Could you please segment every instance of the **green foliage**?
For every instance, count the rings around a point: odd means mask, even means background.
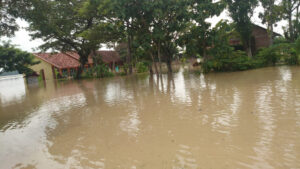
[[[259,13],[259,17],[262,19],[262,23],[264,24],[267,23],[267,28],[269,36],[269,39],[272,40],[273,36],[273,28],[275,23],[281,20],[280,16],[279,18],[281,11],[281,9],[279,5],[276,5],[276,0],[259,0],[263,8],[263,11]],[[271,43],[272,45],[272,42]]]
[[[212,31],[213,38],[212,39],[213,47],[211,47],[208,51],[208,53],[210,57],[206,60],[205,59],[202,65],[202,70],[207,73],[207,72],[214,71],[218,72],[229,71],[238,71],[250,69],[262,66],[263,62],[260,58],[258,60],[247,57],[246,53],[242,51],[234,51],[234,48],[230,46],[229,41],[230,36],[231,38],[232,31],[230,24],[229,26],[226,21],[220,21]]]
[[[0,37],[3,36],[10,36],[14,35],[15,31],[17,31],[19,27],[18,26],[16,22],[17,7],[21,7],[15,5],[15,0],[0,0]]]
[[[86,77],[90,78],[94,77],[94,70],[96,69],[92,68],[86,68],[83,70],[83,74],[85,78]]]
[[[108,66],[104,64],[100,64],[96,66],[93,68],[93,70],[95,73],[97,78],[112,77],[115,75],[110,71]]]
[[[50,49],[60,51],[76,51],[80,57],[80,62],[82,66],[87,63],[89,55],[100,47],[102,43],[113,41],[115,36],[116,36],[113,24],[107,20],[111,14],[110,9],[111,1],[103,0],[53,0],[55,1],[43,0],[36,1],[34,0],[26,0],[31,5],[25,6],[25,9],[22,8],[20,16],[30,23],[29,30],[33,39],[42,39],[45,43],[39,47],[43,50]],[[81,72],[81,68],[78,75],[79,78]]]
[[[299,13],[300,1],[298,0],[281,0],[280,5],[279,4],[281,14],[281,18],[286,20],[288,21],[288,25],[285,27],[284,28],[284,32],[285,38],[291,42],[293,42],[298,38],[299,34]]]
[[[300,38],[298,38],[293,45],[293,47],[289,47],[290,49],[288,54],[285,58],[285,62],[290,65],[299,65],[300,63]],[[289,46],[291,46],[290,44]]]
[[[262,60],[249,58],[246,54],[245,52],[239,51],[234,51],[231,56],[228,57],[214,58],[208,60],[203,63],[202,68],[203,72],[207,73],[208,72],[213,71],[218,72],[237,71],[241,71],[256,68],[260,67],[263,65]]]
[[[295,43],[295,47],[294,45],[295,51],[297,56],[300,56],[300,38],[298,38]]]
[[[214,16],[219,16],[222,11],[223,11],[225,7],[224,3],[220,2],[214,2],[211,0],[205,0],[199,1],[195,0],[191,0],[191,6],[190,8],[195,12],[192,12],[188,13],[191,19],[192,19],[191,22],[188,22],[186,32],[182,35],[178,41],[181,46],[186,46],[186,51],[189,56],[192,56],[201,55],[204,57],[208,56],[207,55],[207,47],[211,46],[212,44],[213,33],[211,29],[210,30],[211,24],[206,20]]]
[[[226,20],[224,21],[222,20],[212,29],[211,33],[212,37],[212,44],[208,52],[209,55],[214,57],[215,58],[228,57],[233,54],[232,53],[234,49],[230,46],[229,41],[232,31],[231,25],[228,24]]]
[[[34,61],[34,56],[33,56],[29,53],[22,51],[21,50],[16,48],[8,43],[5,42],[4,44],[0,46],[0,68],[2,68],[4,72],[5,71],[13,71],[17,70],[19,73],[28,75],[33,73],[33,72],[29,67],[29,66],[40,63]]]
[[[279,48],[276,46],[272,46],[268,48],[264,48],[259,51],[255,58],[256,59],[261,59],[263,60],[263,64],[266,66],[272,65],[275,66],[275,64],[279,61],[281,56],[278,50]]]
[[[279,36],[281,37],[276,37],[273,41],[273,45],[276,45],[285,43],[289,43],[287,39],[283,37]]]
[[[29,22],[32,39],[40,38],[45,42],[40,49],[51,49],[61,51],[76,51],[80,56],[82,67],[88,60],[88,56],[104,43],[117,44],[116,49],[124,62],[124,73],[131,72],[132,65],[136,65],[137,72],[143,72],[147,70],[148,62],[167,62],[168,70],[172,71],[170,66],[173,59],[179,55],[179,45],[184,51],[183,57],[204,57],[204,69],[218,71],[232,71],[272,65],[282,62],[289,64],[299,64],[299,45],[287,43],[284,39],[276,39],[273,46],[260,50],[258,54],[251,59],[246,58],[244,52],[236,51],[229,44],[230,37],[235,36],[240,38],[246,50],[248,56],[252,56],[251,49],[252,24],[251,18],[259,1],[264,9],[259,13],[263,23],[267,23],[269,32],[272,33],[272,27],[279,19],[283,18],[289,21],[286,36],[289,40],[298,36],[300,28],[298,11],[300,0],[281,0],[280,4],[275,4],[275,0],[158,0],[151,1],[147,0],[29,0],[16,1],[8,0],[0,4],[0,16],[5,19],[4,12],[9,17],[19,16]],[[85,76],[109,77],[111,73],[106,66],[101,64],[92,69],[84,70]],[[233,25],[221,20],[213,29],[207,20],[222,13],[227,6]]]
[[[148,71],[148,67],[147,63],[143,62],[138,62],[136,65],[136,69],[138,73],[143,73]]]
[[[246,48],[248,56],[252,58],[251,47],[252,23],[251,18],[254,12],[255,7],[259,4],[257,0],[225,0],[227,3],[230,16],[234,22],[235,28],[235,30],[239,33],[241,40],[243,44]]]
[[[285,41],[281,41],[280,43],[277,43],[273,45],[273,49],[274,47],[278,56],[279,54],[280,60],[278,60],[286,64],[290,65],[294,65],[299,64],[299,63],[296,50],[295,47],[296,47],[294,43],[290,43]]]
[[[102,63],[90,68],[86,68],[84,69],[82,77],[85,78],[94,78],[94,77],[98,78],[113,77],[114,75],[115,74],[111,72],[108,66]]]

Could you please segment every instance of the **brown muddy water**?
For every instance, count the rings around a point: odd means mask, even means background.
[[[181,71],[171,76],[164,75],[160,78],[143,75],[128,77],[119,77],[108,79],[75,81],[55,83],[49,82],[44,86],[24,85],[24,79],[0,81],[0,169],[19,168],[60,169],[78,168],[133,169],[227,169],[241,168],[262,169],[273,169],[300,168],[300,67],[274,67],[241,72],[200,75],[185,73]]]

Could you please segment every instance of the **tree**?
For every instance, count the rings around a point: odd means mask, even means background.
[[[226,0],[224,1],[228,3],[227,4],[230,16],[234,22],[236,31],[240,34],[241,40],[246,50],[249,57],[252,57],[251,45],[252,27],[251,17],[253,16],[254,10],[257,5],[258,5],[258,1],[256,0]]]
[[[9,0],[0,0],[0,37],[3,36],[10,36],[14,35],[15,31],[19,30],[18,29],[18,25],[16,23],[16,19],[15,17],[17,13],[16,8],[12,7],[14,2],[15,1]]]
[[[278,20],[279,22],[280,17],[277,16],[280,16],[280,11],[279,6],[275,4],[276,2],[276,0],[260,0],[260,2],[263,8],[264,8],[263,12],[260,12],[259,16],[262,20],[263,25],[264,24],[267,23],[267,28],[270,41],[270,45],[274,44],[273,43],[273,33],[274,23],[275,25]]]
[[[30,23],[29,29],[31,32],[32,39],[41,38],[45,43],[39,47],[44,50],[51,49],[61,51],[75,51],[79,54],[81,66],[76,74],[78,78],[81,74],[83,69],[88,60],[89,55],[100,47],[101,43],[107,42],[107,39],[113,37],[113,26],[108,22],[110,6],[109,1],[103,0],[54,0],[52,1],[44,0],[30,2],[26,9],[22,11],[21,16]]]
[[[116,17],[115,21],[115,25],[117,26],[120,33],[121,34],[120,39],[123,43],[126,38],[127,44],[127,50],[126,63],[128,66],[129,70],[128,74],[132,74],[132,52],[133,54],[132,48],[132,44],[134,37],[134,36],[136,29],[136,16],[139,12],[139,7],[141,6],[141,2],[137,0],[113,0],[112,3],[114,15]]]
[[[188,10],[188,6],[191,2],[188,0],[180,0],[182,1],[174,0],[165,0],[161,1],[158,0],[153,2],[153,19],[151,23],[152,33],[152,40],[155,45],[157,50],[157,54],[160,65],[160,71],[161,69],[162,55],[162,51],[165,51],[165,58],[167,64],[168,72],[171,73],[172,71],[171,62],[175,53],[177,50],[172,49],[175,45],[177,48],[177,42],[188,24],[190,19]],[[175,51],[173,52],[166,52],[167,51]]]
[[[211,39],[212,43],[212,47],[209,49],[208,53],[214,57],[214,59],[227,58],[231,57],[233,54],[234,49],[232,46],[231,47],[229,42],[232,34],[232,27],[228,22],[227,20],[221,20],[221,21],[217,23],[215,27],[211,30],[211,34],[212,38]]]
[[[39,63],[34,61],[34,56],[33,56],[29,53],[22,51],[16,48],[8,43],[4,43],[4,44],[0,46],[0,68],[2,68],[2,71],[15,71],[17,70],[18,72],[23,74],[23,73],[27,75],[32,73],[33,71],[28,67],[30,66]]]
[[[192,20],[189,26],[188,32],[186,32],[182,38],[182,43],[186,45],[187,54],[196,56],[194,55],[202,56],[205,60],[208,59],[207,48],[212,46],[212,35],[211,24],[206,20],[214,16],[218,16],[223,11],[225,7],[224,3],[220,2],[215,2],[212,0],[192,0],[191,7],[190,15],[192,19]]]
[[[285,31],[285,36],[290,42],[294,42],[297,38],[298,32],[296,32],[296,26],[299,26],[299,13],[300,1],[298,0],[282,0],[280,4],[280,6],[282,14],[283,19],[287,19],[288,21],[288,26]],[[293,18],[295,17],[295,19],[293,22]]]

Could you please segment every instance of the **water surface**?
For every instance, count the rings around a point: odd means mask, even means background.
[[[181,71],[172,76],[164,75],[160,77],[143,75],[96,80],[89,80],[62,82],[58,83],[48,82],[43,86],[26,85],[23,79],[0,81],[0,169],[21,168],[37,168],[46,169],[61,168],[146,169],[193,169],[246,168],[255,169],[300,168],[300,67],[274,67],[241,72],[200,75],[191,74]]]

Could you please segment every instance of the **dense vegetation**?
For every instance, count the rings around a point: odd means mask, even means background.
[[[28,75],[33,73],[33,71],[29,68],[28,67],[30,66],[39,63],[34,61],[34,55],[33,57],[30,53],[24,52],[5,42],[4,44],[0,46],[0,65],[1,71],[0,69],[0,74],[5,71],[8,72],[17,70],[19,73]]]
[[[11,35],[18,28],[14,21],[16,17],[23,18],[30,24],[29,28],[32,38],[41,38],[45,43],[40,46],[44,50],[50,49],[61,51],[74,50],[80,55],[81,68],[76,76],[82,75],[84,65],[87,61],[90,53],[98,49],[103,44],[108,44],[115,47],[125,61],[124,68],[125,72],[131,75],[134,66],[138,72],[145,72],[147,68],[152,72],[162,72],[162,63],[166,63],[168,72],[172,72],[172,62],[174,58],[185,57],[203,57],[202,67],[205,72],[214,71],[235,71],[279,64],[299,64],[299,31],[300,27],[299,20],[299,14],[300,0],[222,0],[216,1],[210,0],[85,0],[1,0],[0,7],[1,24],[0,25],[1,35]],[[269,48],[262,49],[257,52],[253,53],[251,43],[253,24],[251,20],[255,8],[260,5],[263,9],[259,15],[263,24],[266,24],[271,44]],[[288,24],[284,29],[284,39],[273,40],[273,33],[274,25],[281,20],[286,20]],[[219,15],[226,9],[233,22],[222,21],[213,28],[207,19]],[[233,36],[239,37],[242,43],[243,51],[237,50],[230,46],[229,40]],[[99,77],[103,76],[107,70],[104,66],[98,66],[91,70]],[[104,73],[96,73],[103,70]],[[159,62],[158,66],[154,63]]]

